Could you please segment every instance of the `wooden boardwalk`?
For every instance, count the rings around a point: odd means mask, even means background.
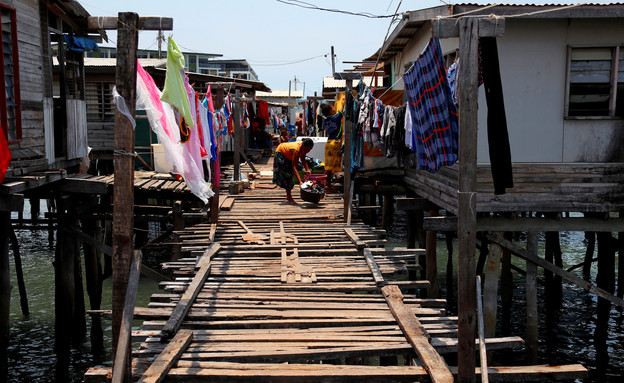
[[[174,273],[175,280],[160,283],[165,293],[153,295],[148,308],[135,308],[135,318],[144,319],[142,330],[134,332],[134,340],[142,340],[141,346],[133,352],[133,377],[143,382],[256,381],[419,381],[451,382],[458,368],[447,365],[443,355],[457,353],[457,318],[446,314],[444,300],[420,298],[413,292],[430,285],[427,281],[408,281],[408,270],[419,267],[414,263],[424,249],[385,248],[384,232],[356,222],[348,226],[343,223],[343,201],[339,194],[328,195],[318,205],[304,202],[295,207],[286,203],[284,190],[273,188],[266,164],[260,175],[244,193],[226,198],[217,224],[199,224],[178,233],[183,243],[181,259],[163,264],[163,268]],[[568,379],[582,377],[586,371],[581,365],[551,366],[489,367],[490,379],[513,381]],[[487,351],[523,347],[522,338],[487,338]],[[93,368],[85,375],[85,382],[106,381],[107,369]]]

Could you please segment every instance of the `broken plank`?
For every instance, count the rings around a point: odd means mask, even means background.
[[[372,254],[369,249],[364,249],[364,255],[368,266],[371,272],[377,286],[382,286],[386,285],[386,282]]]
[[[396,285],[389,285],[382,288],[382,292],[392,313],[404,334],[416,353],[422,361],[425,368],[428,371],[433,382],[445,382],[452,383],[454,379],[445,361],[432,346],[429,342],[429,338],[418,319],[410,309],[404,305],[402,300],[403,296]]]
[[[171,314],[169,319],[162,330],[162,339],[169,339],[176,333],[191,307],[195,299],[209,275],[211,266],[210,258],[219,251],[220,245],[217,243],[210,246],[201,258],[199,264],[200,268]]]
[[[180,330],[172,340],[158,356],[145,372],[139,381],[141,383],[159,383],[163,381],[172,367],[174,365],[191,342],[193,335],[193,330]]]

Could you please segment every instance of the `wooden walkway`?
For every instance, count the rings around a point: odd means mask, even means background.
[[[134,341],[142,340],[141,346],[133,352],[133,377],[143,382],[256,381],[419,381],[451,382],[458,368],[447,365],[442,355],[457,353],[457,318],[446,314],[444,300],[420,298],[413,292],[430,284],[426,281],[408,281],[408,270],[418,268],[414,263],[423,249],[385,248],[384,232],[356,222],[347,227],[343,222],[343,203],[340,194],[328,195],[319,205],[303,202],[296,206],[285,204],[285,191],[272,187],[266,164],[260,175],[243,194],[228,197],[232,203],[223,204],[218,224],[200,224],[179,232],[184,258],[163,264],[164,269],[174,273],[176,280],[160,283],[165,293],[153,295],[148,308],[135,308],[135,318],[144,319],[142,330],[134,332]],[[512,381],[572,379],[584,376],[586,370],[581,365],[551,366],[489,367],[490,379]],[[487,338],[487,351],[523,347],[522,338]],[[106,381],[107,369],[93,368],[85,376],[85,382]]]

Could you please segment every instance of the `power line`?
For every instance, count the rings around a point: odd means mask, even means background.
[[[371,18],[389,18],[401,15],[400,14],[382,15],[376,15],[366,12],[354,12],[337,9],[323,8],[317,6],[313,4],[298,0],[275,0],[281,3],[289,5],[303,8],[323,11],[350,15]]]
[[[320,55],[313,57],[305,59],[288,62],[279,63],[275,64],[252,64],[255,66],[279,66],[290,65],[299,63],[312,60],[318,58],[323,57],[327,54],[322,54],[324,55]],[[253,61],[247,60],[251,63],[253,63]]]

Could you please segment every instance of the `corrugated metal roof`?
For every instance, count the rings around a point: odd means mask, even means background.
[[[84,65],[91,67],[112,67],[116,66],[116,58],[102,58],[84,57]],[[144,59],[140,58],[139,61],[142,67],[166,67],[166,59]]]
[[[495,15],[503,17],[518,16],[525,18],[555,19],[568,18],[624,18],[624,3],[619,2],[606,4],[590,3],[580,4],[576,3],[546,4],[534,4],[530,3],[516,4],[492,4],[488,5],[469,3],[464,3],[452,5],[445,5],[418,10],[404,12],[401,20],[389,36],[383,47],[365,60],[375,60],[378,56],[380,51],[384,51],[379,61],[384,62],[395,56],[399,52],[401,52],[413,34],[421,28],[430,26],[430,21],[439,16],[446,17],[456,15],[468,14],[472,16],[483,15]]]
[[[290,97],[289,94],[289,90],[274,90],[270,92],[264,92],[260,91],[256,92],[256,96],[257,98],[266,97],[274,97],[289,98],[287,97],[296,98],[303,98],[303,90],[290,90]]]
[[[334,79],[333,76],[325,76],[323,79],[323,89],[338,88],[338,89],[346,87],[346,80],[338,79]],[[361,79],[367,84],[370,84],[372,76],[366,76]],[[378,84],[381,85],[382,81],[381,77],[377,77]],[[354,84],[358,82],[354,81]]]

